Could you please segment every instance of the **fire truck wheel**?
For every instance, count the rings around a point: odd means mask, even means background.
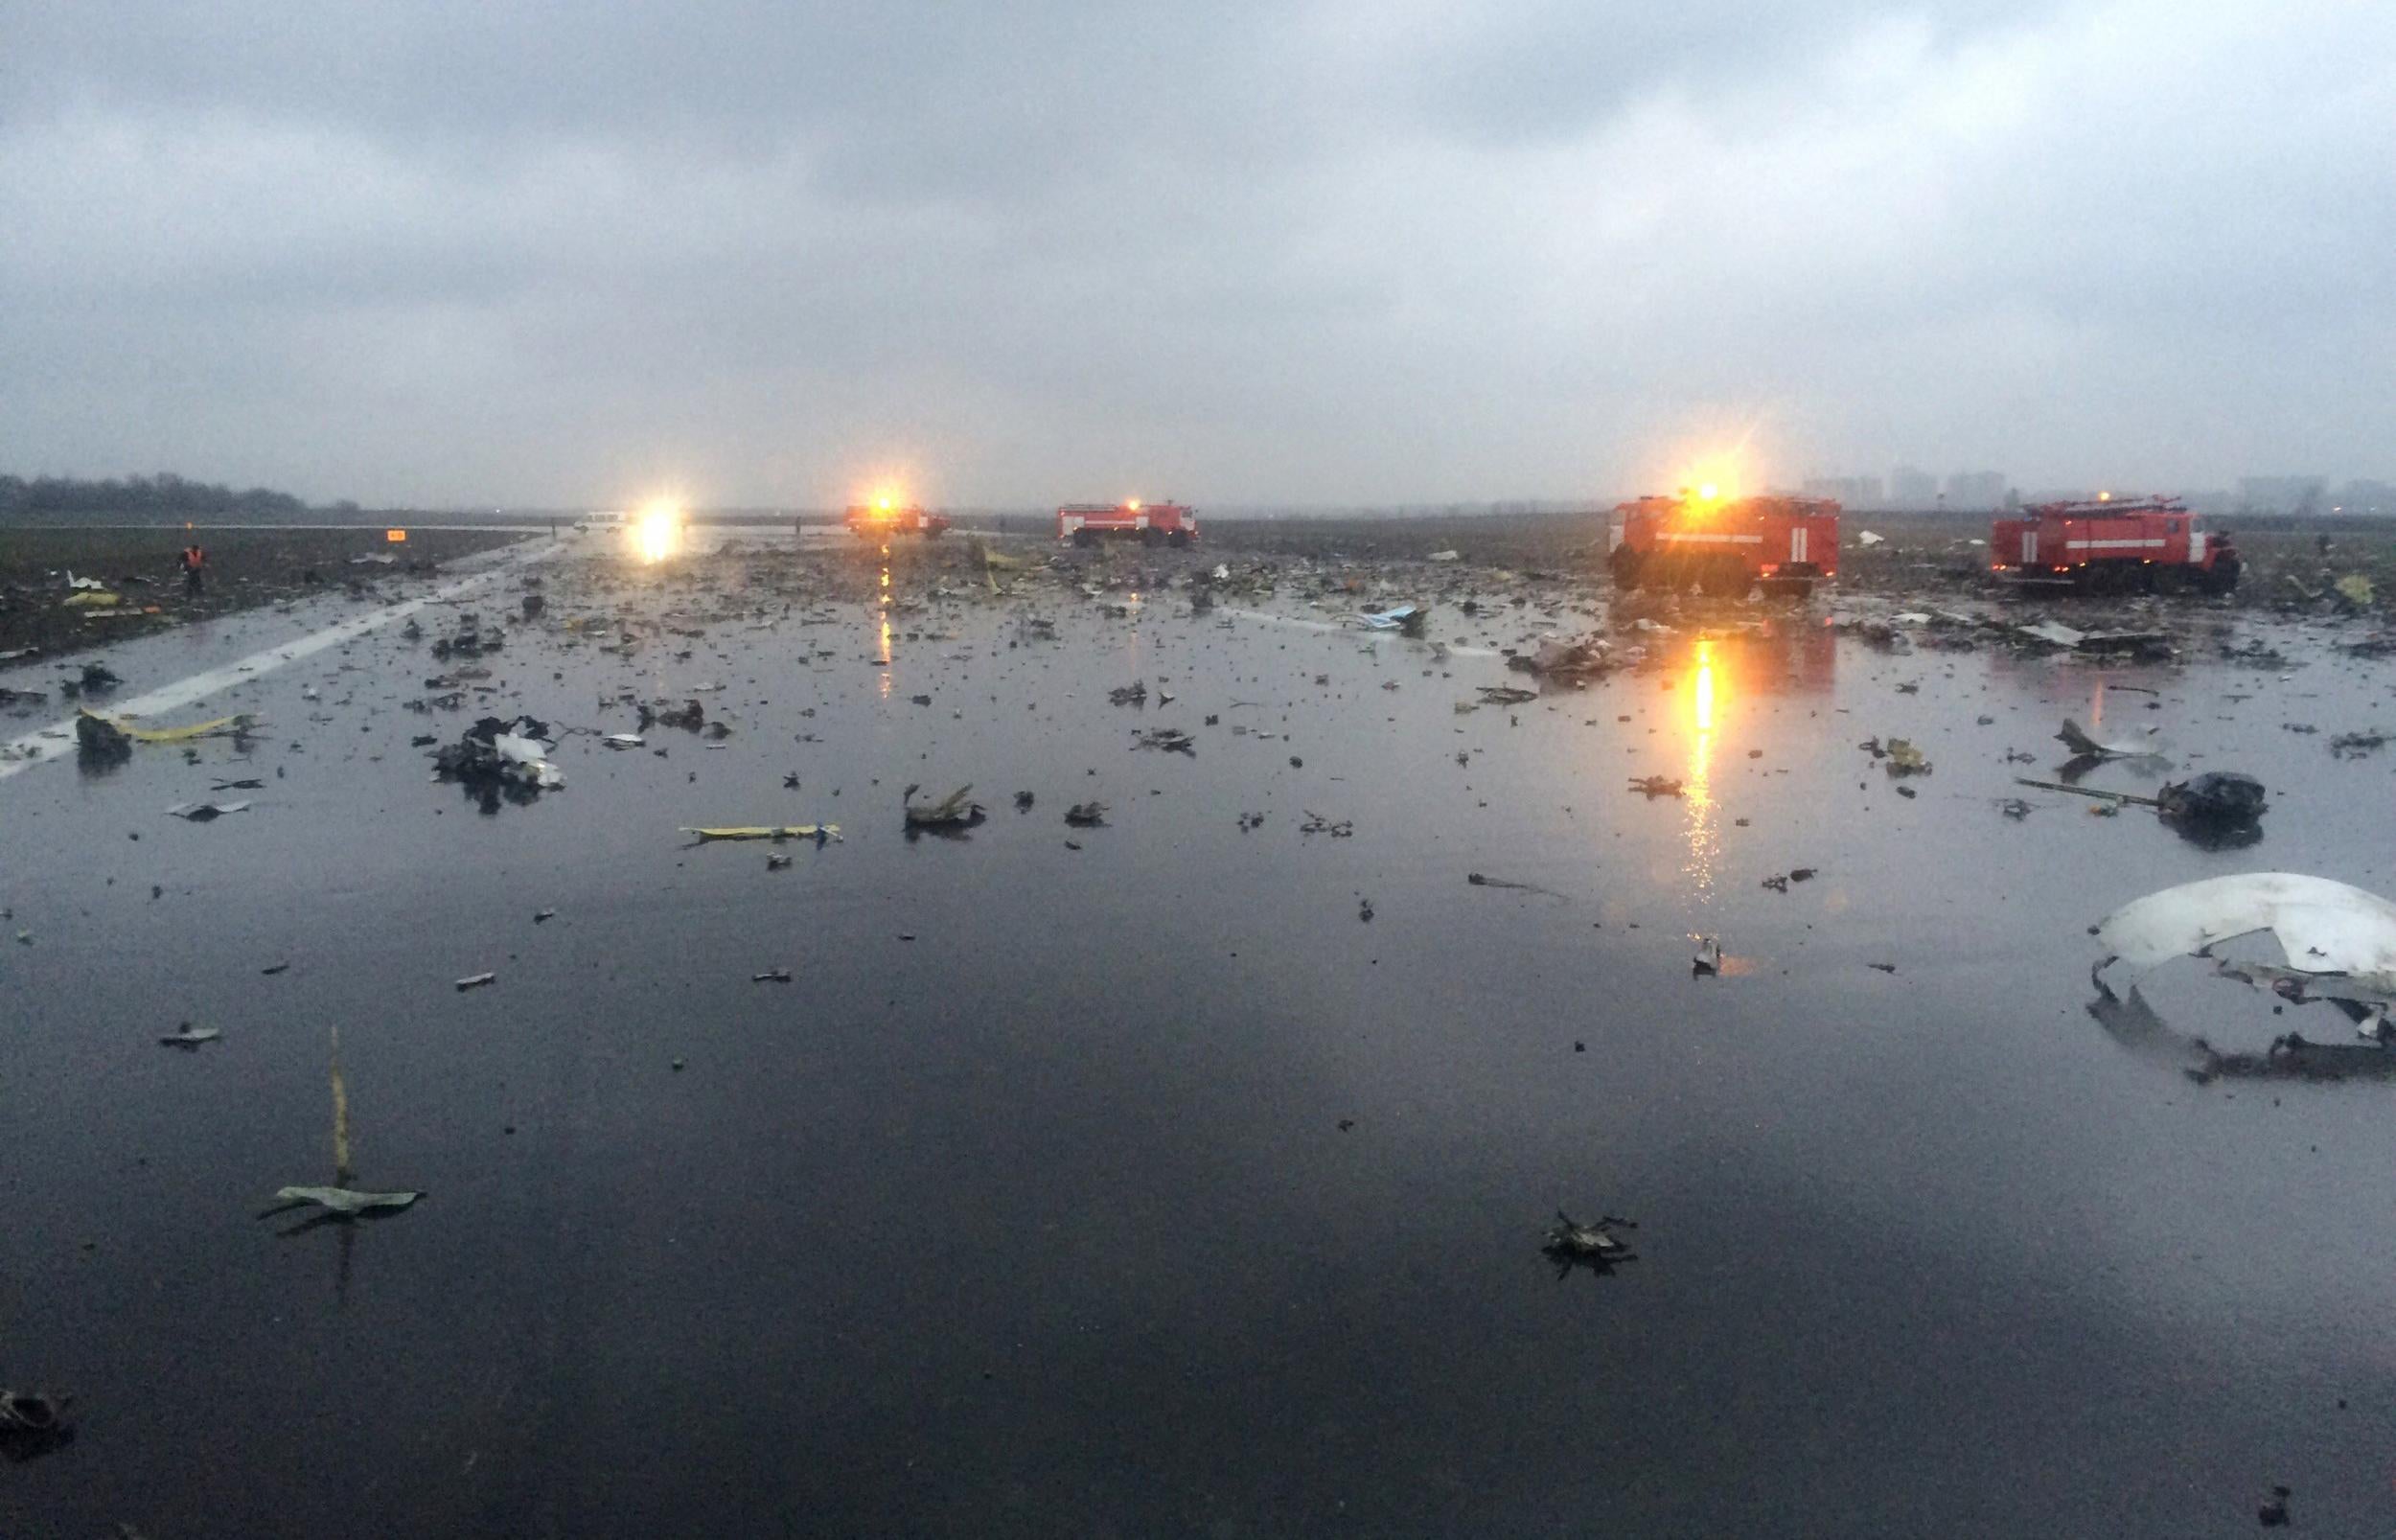
[[[1143,546],[1154,547],[1161,545],[1163,540],[1163,532],[1153,527],[1140,531],[1140,540]]]
[[[1617,548],[1609,559],[1609,566],[1615,586],[1627,591],[1636,591],[1641,587],[1644,578],[1644,564],[1638,553],[1626,547]]]
[[[1167,537],[1167,545],[1177,549],[1186,549],[1190,542],[1189,536],[1186,531],[1176,530]]]
[[[1750,578],[1743,565],[1736,559],[1717,559],[1708,564],[1701,577],[1700,586],[1708,596],[1722,598],[1743,598],[1750,586]]]
[[[2187,582],[2186,568],[2178,563],[2158,563],[2148,569],[2151,590],[2156,594],[2166,596],[2177,595],[2185,589]]]
[[[1085,548],[1094,546],[1096,540],[1095,533],[1086,527],[1074,530],[1071,539],[1074,545]]]

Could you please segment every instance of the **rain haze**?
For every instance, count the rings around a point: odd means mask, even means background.
[[[1654,489],[1733,445],[1759,484],[1857,466],[2002,467],[2022,486],[2216,487],[2255,471],[2385,475],[2396,321],[2387,126],[2396,120],[2396,8],[2367,3],[1584,4],[1117,6],[1037,0],[1015,6],[16,5],[0,21],[0,182],[11,228],[0,247],[0,470],[91,476],[163,469],[372,504],[604,506],[665,491],[706,505],[831,506],[893,480],[931,502],[1020,507],[1145,493],[1254,508],[1590,497]]]
[[[2119,1537],[2396,1535],[2396,4],[2093,3],[946,5],[0,4],[0,1540],[868,1536]]]

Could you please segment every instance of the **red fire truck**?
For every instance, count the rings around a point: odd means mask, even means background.
[[[846,510],[844,521],[848,528],[862,539],[879,541],[905,535],[917,535],[928,540],[937,538],[950,527],[950,520],[944,516],[928,513],[917,505],[897,505],[888,498],[870,504],[850,505]]]
[[[1840,505],[1833,500],[1771,495],[1725,499],[1687,492],[1675,496],[1647,496],[1617,506],[1611,523],[1609,567],[1618,587],[1695,588],[1718,597],[1742,597],[1759,582],[1766,593],[1805,595],[1817,581],[1834,578],[1837,574]]]
[[[1083,546],[1094,545],[1101,538],[1134,538],[1148,545],[1168,544],[1179,549],[1198,540],[1198,523],[1190,507],[1172,503],[1144,503],[1136,499],[1114,505],[1079,504],[1062,505],[1057,511],[1057,538]]]
[[[2020,517],[1995,519],[1990,544],[1993,570],[2025,579],[2063,581],[2092,592],[2177,592],[2192,586],[2209,593],[2226,593],[2235,587],[2244,563],[2226,535],[2211,533],[2176,496],[2115,498],[2108,495],[2093,500],[2051,503],[2026,508]]]

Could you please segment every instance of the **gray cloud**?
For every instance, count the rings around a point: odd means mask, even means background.
[[[13,470],[95,472],[156,467],[379,500],[614,502],[669,484],[705,500],[835,503],[887,474],[945,501],[1027,503],[1137,491],[1225,504],[1599,494],[1658,483],[1693,453],[1750,433],[1757,477],[1888,464],[2002,465],[2023,481],[2210,484],[2264,468],[2385,475],[2395,216],[2384,146],[2396,12],[2339,0],[2223,6],[1812,3],[1622,8],[1558,4],[1117,7],[1052,0],[1013,7],[48,6],[11,15],[0,107],[0,186],[12,228],[0,248],[0,440]]]

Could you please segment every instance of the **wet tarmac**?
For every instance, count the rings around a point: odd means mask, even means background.
[[[74,1438],[0,1462],[0,1535],[655,1534],[2233,1534],[2279,1483],[2298,1526],[2333,1535],[2396,1530],[2396,1335],[2383,1299],[2396,1247],[2396,1082],[2193,1081],[2166,1045],[2093,1018],[2088,925],[2135,895],[2200,875],[2278,867],[2391,892],[2391,756],[2333,757],[2332,733],[2396,722],[2388,664],[2338,657],[2323,632],[2252,622],[2288,668],[2112,666],[1996,652],[1881,654],[1793,611],[1768,636],[1655,637],[1647,667],[1464,713],[1529,622],[1438,609],[1424,641],[1357,634],[1288,594],[1193,618],[1179,589],[1096,604],[1056,587],[928,600],[902,569],[890,604],[747,593],[734,564],[606,582],[571,554],[541,563],[547,613],[512,629],[457,712],[405,709],[458,660],[385,627],[165,717],[263,716],[253,747],[145,745],[114,770],[39,764],[0,783],[9,941],[0,961],[0,1103],[8,1114],[0,1386],[74,1394]],[[2273,789],[2259,845],[2207,850],[2132,808],[2112,818],[2012,778],[2054,775],[2063,716]],[[426,757],[481,714],[544,718],[566,786],[487,813]],[[2173,1028],[2256,1049],[2280,1030],[2354,1041],[2328,1006],[2271,1006],[2188,963],[2146,990]],[[227,622],[112,654],[130,696],[323,624],[307,613]],[[256,1216],[279,1186],[334,1183],[338,1135],[357,1187],[425,1191],[406,1211],[289,1234]],[[1556,1213],[1628,1216],[1637,1261],[1558,1276],[1540,1245]],[[900,797],[911,782],[935,798],[968,782],[989,815],[962,838],[906,837]],[[657,725],[621,753],[595,736],[636,728],[625,689],[728,723],[722,741]],[[820,822],[839,841],[690,843],[684,826]],[[1857,744],[1896,736],[1922,746],[1934,770],[1897,782]],[[165,814],[240,777],[251,808],[206,823]],[[2158,773],[2114,764],[2087,783],[2151,793]],[[1135,748],[1151,727],[1189,731],[1194,754]],[[1720,938],[1722,976],[1692,977],[1697,936]],[[224,1036],[190,1050],[156,1043],[186,1021]],[[1680,798],[1626,792],[1649,773],[1682,780]]]

